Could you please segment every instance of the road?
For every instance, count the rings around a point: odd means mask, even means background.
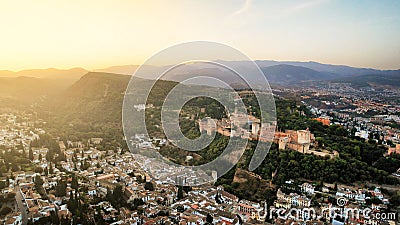
[[[28,210],[26,205],[24,205],[22,194],[19,186],[16,186],[15,188],[16,196],[15,196],[19,211],[21,212],[22,216],[22,225],[26,225],[28,221],[28,219],[27,210]]]

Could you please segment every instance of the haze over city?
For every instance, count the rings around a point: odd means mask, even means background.
[[[117,5],[114,1],[89,1],[79,2],[45,0],[40,2],[22,1],[13,1],[3,2],[0,9],[0,26],[2,30],[0,61],[0,69],[18,71],[16,70],[39,68],[58,68],[62,69],[81,67],[90,70],[117,65],[137,65],[143,63],[146,59],[160,50],[177,43],[192,40],[207,40],[221,42],[237,48],[256,60],[314,61],[331,64],[343,64],[351,66],[384,69],[398,69],[400,64],[400,43],[397,39],[400,35],[400,1],[355,1],[333,0],[270,1],[252,0],[214,1],[119,1]]]

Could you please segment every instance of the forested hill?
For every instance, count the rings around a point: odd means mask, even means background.
[[[114,135],[121,136],[121,111],[123,98],[130,76],[106,73],[94,72],[89,72],[58,96],[56,96],[48,102],[47,109],[44,114],[48,113],[47,118],[49,120],[49,127],[54,133],[58,132],[60,136],[67,135],[78,136],[72,139],[79,139],[81,136],[86,138],[101,135]]]
[[[49,100],[41,112],[46,120],[52,120],[48,122],[50,131],[62,135],[77,136],[72,138],[77,140],[81,137],[86,138],[97,136],[105,136],[111,139],[117,139],[122,136],[122,105],[125,92],[131,76],[126,75],[98,72],[89,72],[59,95]],[[148,101],[159,103],[168,92],[176,83],[162,80],[157,82]],[[136,85],[133,92],[139,93],[144,92],[142,83],[151,81],[139,78],[136,78]]]
[[[262,70],[265,75],[270,83],[274,84],[287,85],[295,85],[305,81],[326,80],[332,79],[338,77],[338,75],[332,73],[316,71],[305,67],[288,65],[282,64],[268,67],[263,67]]]
[[[2,108],[11,106],[16,108],[23,109],[27,109],[32,104],[38,102],[42,102],[58,94],[63,92],[71,84],[51,79],[42,78],[24,77],[0,77],[0,103]]]

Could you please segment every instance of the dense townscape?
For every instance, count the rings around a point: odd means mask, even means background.
[[[277,191],[272,192],[261,201],[253,201],[245,196],[236,196],[219,183],[194,186],[202,176],[217,176],[212,174],[195,175],[193,180],[185,180],[186,186],[173,185],[179,177],[179,169],[169,166],[158,161],[130,151],[123,147],[103,148],[103,137],[91,137],[86,140],[64,140],[48,135],[44,128],[46,123],[33,114],[20,113],[16,114],[5,113],[0,116],[1,122],[0,157],[2,206],[0,210],[1,218],[4,224],[119,224],[308,224],[395,224],[398,216],[393,210],[399,199],[388,194],[388,189],[393,192],[393,186],[357,185],[351,185],[336,183],[325,183],[319,180],[291,179],[273,185],[273,175],[269,185]],[[399,133],[398,127],[389,126],[398,122],[399,109],[381,101],[375,103],[373,98],[355,100],[349,101],[345,93],[311,89],[298,91],[294,89],[289,92],[294,93],[313,114],[314,120],[326,125],[338,125],[347,129],[354,136],[369,142],[374,142],[384,145],[387,150],[384,155],[388,157],[400,154]],[[296,151],[302,154],[311,154],[321,157],[340,157],[338,152],[333,149],[318,151],[318,138],[308,130],[299,130],[276,131],[274,141],[280,151]],[[138,134],[129,143],[139,149],[151,149],[158,150],[170,144],[170,140]],[[210,129],[204,121],[199,121],[200,131],[211,133]],[[246,172],[247,176],[251,176],[258,180],[265,179],[254,173]],[[259,125],[248,130],[250,135],[261,129]],[[376,115],[362,116],[363,111],[374,111]],[[283,96],[289,91],[279,88],[276,92]],[[347,104],[346,107],[321,107],[321,103],[327,106]],[[397,167],[391,176],[400,177],[400,171]],[[151,177],[148,171],[156,171],[159,177]],[[10,160],[11,154],[16,159]],[[241,179],[235,175],[236,180]]]

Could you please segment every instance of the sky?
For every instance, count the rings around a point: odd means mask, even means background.
[[[256,60],[303,61],[315,61],[324,63],[383,69],[400,69],[400,1],[396,0],[371,1],[367,0],[297,0],[293,1],[235,0],[218,1],[208,0],[163,0],[79,1],[60,0],[16,1],[9,0],[1,2],[0,13],[0,70],[18,70],[36,68],[58,68],[65,69],[75,67],[82,67],[89,70],[118,65],[140,64],[157,52],[171,45],[194,40],[204,40],[220,42],[234,47]]]

